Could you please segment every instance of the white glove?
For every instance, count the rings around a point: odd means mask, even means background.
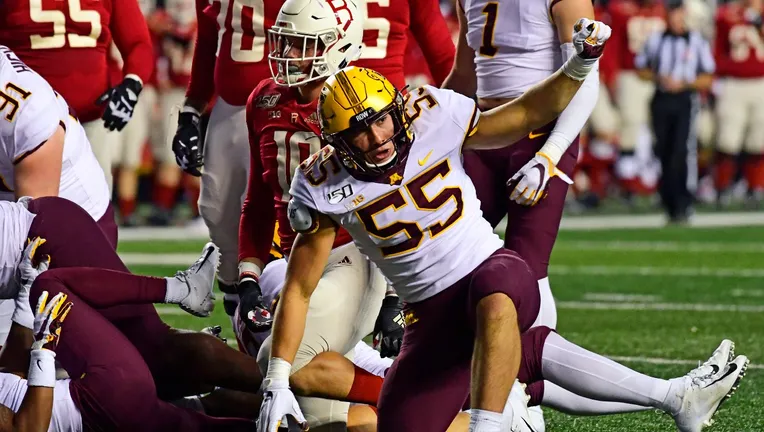
[[[29,302],[29,294],[32,285],[37,276],[48,269],[51,257],[47,256],[36,266],[33,265],[33,259],[38,247],[47,241],[38,237],[29,241],[24,251],[17,269],[16,282],[19,287],[19,291],[15,303],[15,308],[12,320],[22,326],[31,329],[33,328],[34,318]]]
[[[565,173],[558,169],[549,157],[540,151],[517,172],[512,177],[507,183],[508,186],[517,183],[510,195],[510,200],[514,201],[521,205],[532,206],[536,204],[544,197],[549,180],[553,177],[558,177],[567,183],[572,184],[573,182]]]
[[[293,394],[289,388],[288,379],[291,364],[280,358],[272,358],[269,363],[268,372],[263,383],[264,398],[259,412],[257,432],[276,432],[285,424],[290,432],[307,431],[308,425]]]
[[[602,22],[590,20],[586,18],[581,18],[574,26],[574,30],[572,38],[572,42],[578,54],[570,58],[561,68],[562,72],[571,78],[576,80],[583,81],[591,70],[594,68],[603,52],[605,44],[610,37],[612,32],[611,28]]]
[[[48,292],[44,291],[38,300],[34,322],[34,340],[30,353],[30,365],[27,379],[30,386],[54,387],[56,379],[55,352],[61,336],[61,327],[73,305],[72,302],[68,302],[66,294],[60,293],[48,301]]]

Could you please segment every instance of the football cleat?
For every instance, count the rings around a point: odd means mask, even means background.
[[[515,380],[510,392],[504,411],[506,413],[510,408],[513,413],[511,426],[509,430],[512,432],[537,432],[533,425],[527,404],[531,397],[526,394],[526,385],[519,382],[519,380]]]
[[[186,284],[189,289],[189,293],[179,304],[182,310],[199,317],[208,317],[214,308],[214,304],[215,296],[213,291],[215,275],[219,262],[220,253],[215,243],[209,242],[204,247],[202,254],[198,260],[186,270],[176,273],[175,278]]]
[[[529,413],[532,427],[535,432],[545,432],[545,421],[543,412],[541,406],[537,405],[538,406],[532,406],[527,409]]]
[[[721,370],[716,372],[712,365],[704,365],[684,377],[684,393],[682,399],[681,409],[673,417],[680,432],[699,432],[713,424],[713,418],[721,403],[733,395],[745,374],[749,361],[747,357],[741,355],[729,363]],[[701,374],[700,368],[704,369],[705,375]]]
[[[711,356],[707,361],[688,373],[689,376],[696,377],[701,377],[711,373],[715,374],[726,367],[727,364],[732,361],[735,357],[734,353],[735,345],[731,340],[725,339],[721,343]]]

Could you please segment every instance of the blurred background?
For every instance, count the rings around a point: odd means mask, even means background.
[[[759,210],[764,199],[764,41],[761,23],[759,0],[730,3],[701,0],[684,0],[688,26],[701,32],[711,44],[716,62],[716,72],[711,90],[701,93],[701,110],[692,128],[698,140],[696,210],[701,213],[720,210],[751,211]],[[601,90],[595,111],[582,135],[582,151],[567,206],[568,214],[595,213],[659,213],[660,207],[657,188],[662,169],[652,150],[653,139],[648,108],[655,85],[638,78],[633,59],[653,32],[662,32],[666,27],[664,4],[660,1],[645,0],[625,1],[595,1],[596,19],[613,24],[616,33],[626,32],[626,38],[613,37],[601,62]],[[182,104],[184,91],[189,79],[196,30],[194,0],[141,0],[140,4],[154,38],[157,71],[141,97],[133,119],[116,140],[118,147],[113,169],[115,175],[114,202],[118,204],[120,222],[124,226],[196,226],[204,233],[204,224],[197,218],[198,179],[182,174],[171,158],[166,156],[177,122],[170,114],[173,106]],[[406,58],[407,80],[412,87],[430,82],[430,71],[412,37]],[[441,1],[441,10],[451,26],[455,41],[459,30],[453,0]],[[122,77],[120,53],[112,46],[112,61],[115,83]],[[753,101],[740,100],[738,88],[744,84]],[[728,15],[743,16],[742,21],[726,19]],[[728,127],[719,129],[720,122]]]

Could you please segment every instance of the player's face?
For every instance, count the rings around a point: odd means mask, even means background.
[[[295,59],[295,60],[313,57],[320,54],[318,46],[319,40],[306,40],[306,38],[299,36],[281,36],[279,50],[282,57],[288,59]],[[301,72],[305,73],[312,64],[312,60],[290,61],[289,73]]]
[[[377,119],[367,128],[354,135],[351,139],[352,145],[364,152],[367,162],[377,165],[383,165],[395,156],[395,148],[393,139],[395,128],[392,116],[389,113]]]

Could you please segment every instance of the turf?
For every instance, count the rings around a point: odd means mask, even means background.
[[[562,232],[551,261],[551,282],[559,307],[558,329],[563,336],[591,350],[624,359],[629,366],[647,374],[667,378],[683,375],[699,361],[706,359],[724,337],[736,341],[736,352],[750,356],[752,365],[735,396],[725,404],[716,417],[716,424],[708,430],[723,432],[764,432],[764,338],[764,227],[744,227],[740,228],[683,228]],[[653,411],[606,417],[577,418],[547,410],[547,431],[674,431],[672,419]],[[121,252],[157,253],[158,263],[163,253],[196,253],[201,249],[202,241],[157,242],[123,242],[120,247]],[[230,338],[230,326],[220,306],[210,319],[198,319],[161,306],[164,319],[173,326],[195,329],[214,324],[221,324]],[[130,266],[136,273],[166,275],[176,271],[177,266]],[[677,308],[701,309],[720,305],[720,311],[672,310]],[[734,310],[735,305],[744,305],[749,310]]]

